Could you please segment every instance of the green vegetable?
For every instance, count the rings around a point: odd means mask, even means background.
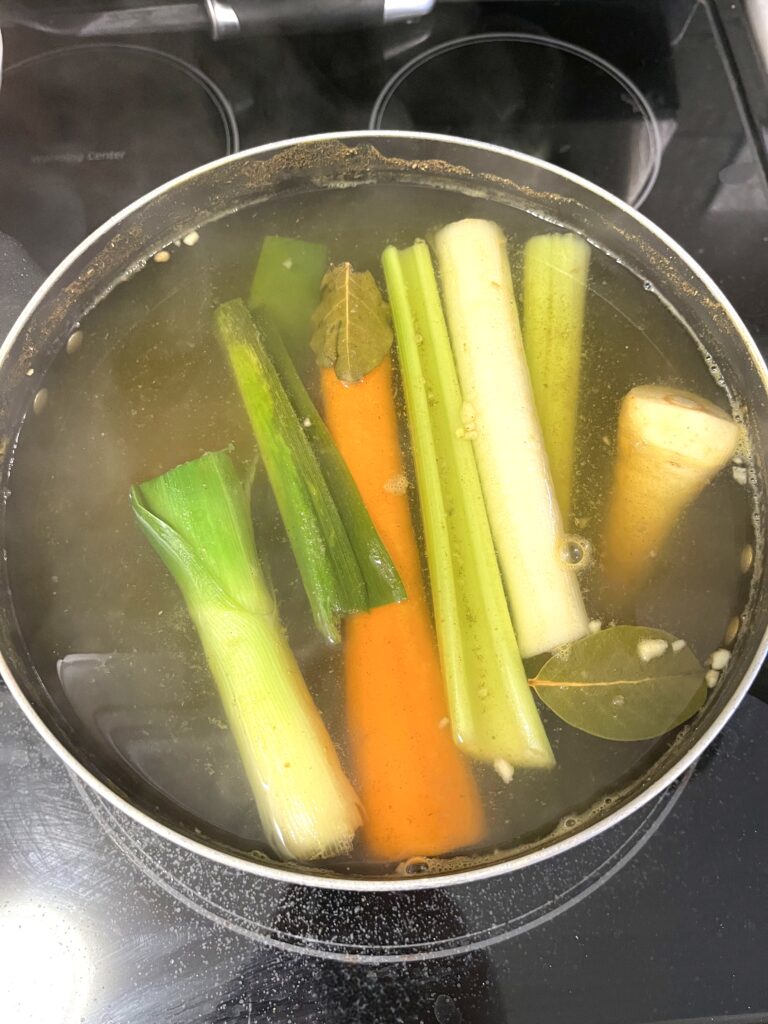
[[[393,315],[417,477],[439,647],[447,687],[453,733],[456,742],[471,756],[490,762],[500,759],[517,766],[550,767],[555,761],[530,691],[519,653],[499,571],[468,427],[462,418],[463,404],[429,251],[424,242],[419,242],[402,253],[389,246],[382,259]]]
[[[570,512],[574,464],[575,436],[580,383],[582,339],[590,252],[590,246],[576,234],[544,234],[529,239],[524,250],[523,306],[524,314],[523,330],[525,350],[537,409],[561,514],[566,521]]]
[[[323,279],[321,301],[312,317],[315,329],[310,343],[317,356],[318,365],[334,369],[339,379],[349,382],[358,380],[381,363],[390,350],[393,339],[388,308],[370,272],[355,272],[348,262],[332,268]]]
[[[215,680],[255,798],[268,841],[282,857],[306,860],[349,852],[361,818],[357,799],[341,768],[336,751],[308,691],[277,616],[274,598],[264,578],[254,543],[248,494],[228,452],[213,452],[131,489],[130,500],[140,527],[178,584],[202,643],[211,673]]]
[[[306,354],[306,343],[311,331],[311,315],[317,304],[322,279],[328,264],[327,250],[324,245],[277,236],[267,236],[263,243],[252,282],[249,298],[249,307],[264,309],[273,319],[296,359]]]
[[[329,641],[336,642],[340,639],[339,616],[365,610],[368,606],[365,584],[342,520],[303,427],[266,352],[262,333],[240,299],[218,306],[214,316],[217,335],[228,357],[257,441],[261,454],[318,628]]]
[[[504,234],[495,223],[468,218],[438,230],[435,239],[448,324],[461,386],[475,438],[474,447],[495,544],[498,552],[521,654],[528,658],[586,635],[588,621],[576,574],[565,556],[567,545],[537,414],[522,342]]]
[[[545,704],[567,723],[592,735],[615,741],[645,740],[660,736],[687,720],[703,705],[707,692],[704,669],[689,648],[662,630],[631,626],[617,626],[580,639],[547,661],[531,684]]]
[[[320,465],[345,527],[365,582],[368,609],[405,600],[406,593],[396,569],[376,530],[348,468],[296,370],[292,360],[278,332],[268,318],[257,313],[255,318],[262,332],[269,354]]]

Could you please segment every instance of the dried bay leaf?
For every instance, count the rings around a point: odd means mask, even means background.
[[[686,721],[703,705],[707,692],[704,669],[688,646],[673,650],[674,636],[661,630],[634,626],[616,626],[582,638],[550,658],[530,682],[540,699],[559,717],[572,726],[595,736],[616,741],[646,740],[660,736]],[[667,646],[659,656],[643,660],[639,653],[645,648],[653,648],[655,641],[666,642]]]
[[[393,337],[388,306],[370,272],[355,272],[349,262],[333,266],[325,275],[322,284],[321,300],[312,317],[314,331],[310,343],[320,366],[334,368],[339,379],[349,382],[358,380],[381,363],[391,348]]]

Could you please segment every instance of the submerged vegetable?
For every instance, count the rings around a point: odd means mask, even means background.
[[[323,401],[328,424],[378,529],[397,565],[408,595],[407,601],[348,618],[344,632],[344,669],[347,721],[356,779],[365,810],[363,837],[369,853],[378,859],[403,860],[412,856],[440,855],[481,841],[485,833],[484,811],[468,764],[454,744],[446,720],[447,711],[442,674],[421,573],[419,554],[409,506],[407,480],[399,442],[390,357],[386,356],[379,366],[355,384],[345,385],[331,369],[321,371]]]
[[[379,535],[347,465],[297,372],[279,334],[265,317],[259,321],[264,334],[265,343],[273,363],[319,463],[348,535],[365,583],[367,599],[366,605],[368,609],[403,600],[407,593],[390,556]]]
[[[176,580],[203,645],[208,665],[217,685],[270,844],[282,857],[309,860],[349,852],[361,819],[357,798],[342,770],[336,751],[307,689],[278,618],[274,598],[265,581],[254,544],[248,493],[227,452],[216,452],[180,466],[131,489],[131,505],[142,530]]]
[[[615,589],[632,588],[641,584],[652,571],[657,557],[683,511],[733,456],[739,439],[739,428],[727,413],[709,401],[689,392],[658,385],[644,385],[632,389],[623,400],[619,416],[617,448],[605,538],[604,571],[607,584]]]
[[[564,533],[527,368],[503,231],[491,221],[468,219],[450,224],[437,232],[435,239],[450,335],[478,463],[488,513],[508,593],[520,650],[524,657],[532,657],[587,634],[588,621],[575,571],[566,562]]]
[[[532,767],[549,767],[555,761],[528,685],[504,593],[471,441],[475,414],[463,403],[430,255],[425,243],[419,242],[402,253],[389,246],[382,259],[393,315],[417,476],[440,651],[448,692],[454,738],[464,751],[479,759]]]
[[[228,357],[254,432],[318,628],[333,643],[340,639],[339,620],[344,614],[365,610],[368,606],[365,584],[342,519],[303,428],[265,349],[262,333],[242,301],[234,300],[218,307],[215,313],[215,324],[218,337]]]
[[[579,235],[552,233],[530,237],[524,248],[523,306],[524,345],[533,391],[557,498],[563,519],[567,521],[571,506],[577,414],[580,385],[582,340],[590,247]]]
[[[306,353],[306,341],[311,330],[310,318],[317,302],[322,279],[328,264],[327,248],[323,245],[274,235],[264,239],[251,286],[249,304],[252,309],[262,309],[269,314],[289,346],[295,359]]]

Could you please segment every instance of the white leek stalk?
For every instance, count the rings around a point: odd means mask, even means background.
[[[268,841],[283,858],[310,860],[349,852],[361,818],[357,797],[344,774],[329,735],[307,689],[278,618],[273,594],[266,582],[255,549],[248,496],[228,453],[220,452],[203,455],[131,490],[131,503],[142,530],[176,580],[199,635],[250,783]]]
[[[477,219],[467,219],[447,225],[437,233],[435,242],[450,333],[465,404],[465,419],[471,430],[489,517],[507,591],[521,654],[529,658],[588,634],[588,620],[574,568],[567,563],[565,537],[527,367],[504,236],[496,223]]]

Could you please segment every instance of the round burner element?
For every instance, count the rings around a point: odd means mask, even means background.
[[[50,269],[92,230],[130,202],[168,180],[196,166],[236,151],[240,147],[235,117],[224,95],[208,77],[176,56],[145,47],[120,44],[93,44],[58,49],[34,56],[7,68],[0,93],[0,231],[14,237],[44,269]]]
[[[662,150],[658,126],[652,109],[640,90],[622,71],[592,52],[561,40],[526,33],[490,33],[453,39],[423,52],[406,64],[388,81],[377,100],[370,119],[370,128],[427,131],[465,137],[511,148],[543,159],[586,178],[637,207],[648,197],[658,174]]]
[[[209,861],[142,827],[73,777],[81,797],[112,842],[155,885],[208,920],[239,935],[287,951],[328,959],[372,963],[433,959],[467,953],[522,934],[557,917],[587,897],[626,866],[658,830],[672,810],[693,773],[693,768],[648,806],[591,841],[546,862],[493,879],[437,889],[398,893],[355,892],[311,888],[259,877]]]

